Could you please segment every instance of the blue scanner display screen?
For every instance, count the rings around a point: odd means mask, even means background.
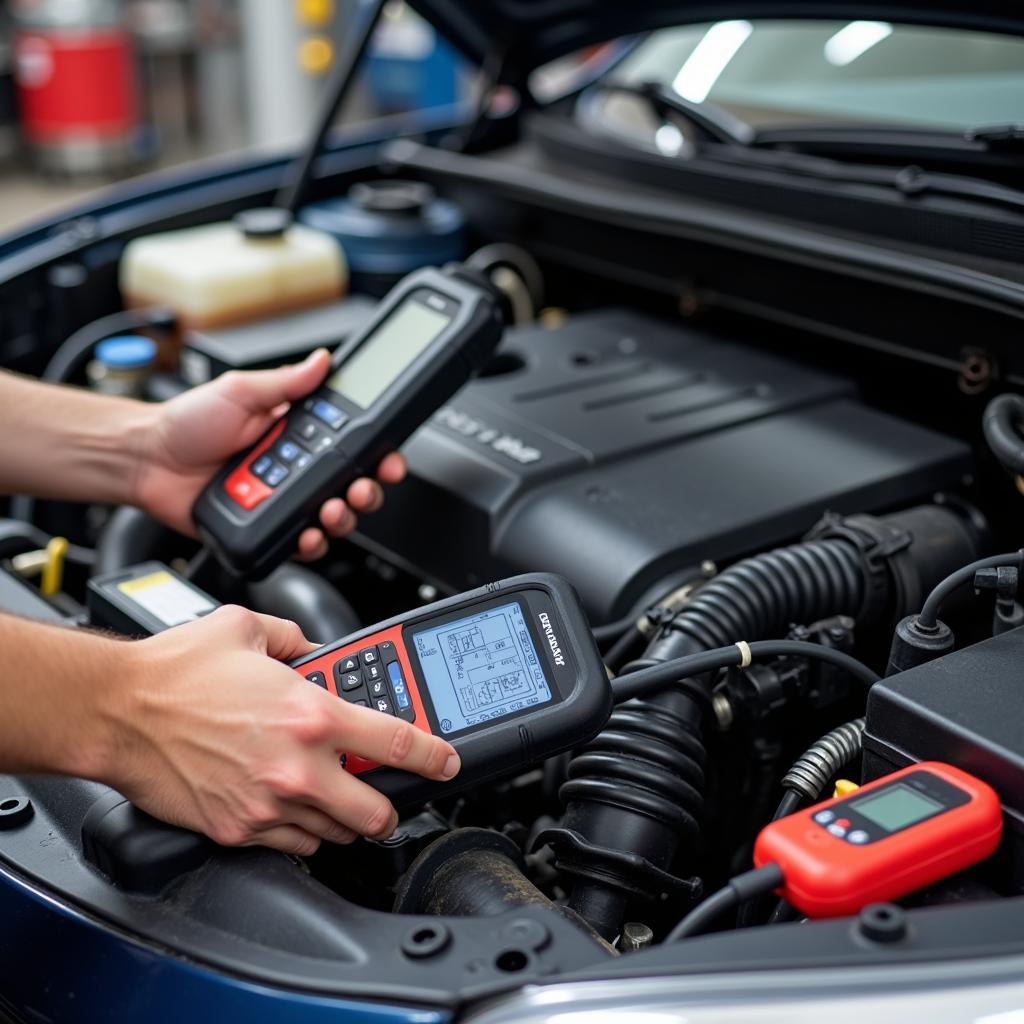
[[[431,698],[441,732],[450,733],[552,701],[552,691],[526,623],[522,607],[517,601],[483,610],[463,618],[427,627],[411,634],[412,644],[418,657],[423,677]]]

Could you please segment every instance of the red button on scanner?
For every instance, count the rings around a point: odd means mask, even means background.
[[[236,503],[246,510],[251,510],[273,493],[272,489],[246,471],[233,473],[225,483],[225,491]]]

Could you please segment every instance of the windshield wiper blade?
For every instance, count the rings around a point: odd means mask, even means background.
[[[702,157],[715,161],[839,183],[868,185],[893,189],[909,197],[930,193],[993,203],[1019,210],[1024,209],[1024,191],[970,175],[927,170],[915,162],[931,153],[956,151],[984,158],[989,167],[992,159],[981,139],[971,140],[968,135],[934,130],[897,128],[892,126],[827,126],[758,130],[711,102],[691,102],[660,82],[638,83],[601,82],[595,88],[643,97],[661,117],[670,111],[692,123],[703,135],[707,145],[698,148]],[[857,155],[858,159],[838,158],[813,152],[816,148],[832,145]],[[863,161],[865,156],[900,158],[898,166]],[[1002,125],[990,130],[998,133]]]
[[[738,166],[752,167],[842,184],[854,184],[890,188],[908,197],[934,194],[994,203],[1024,211],[1024,191],[970,175],[927,170],[917,165],[890,166],[838,159],[783,149],[753,147],[743,150],[727,147],[717,147],[714,153],[706,152],[705,158]]]
[[[881,160],[917,162],[940,161],[976,166],[1015,168],[1019,165],[1018,155],[1024,152],[1024,125],[996,125],[960,132],[941,129],[870,124],[810,125],[795,127],[766,128],[759,130],[755,144],[762,149],[862,158],[869,156]]]
[[[964,133],[965,139],[970,142],[982,143],[989,151],[1004,153],[1024,153],[1024,122],[1018,122],[999,125],[988,125],[971,129]]]

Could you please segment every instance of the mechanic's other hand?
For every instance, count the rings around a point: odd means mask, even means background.
[[[444,781],[459,771],[459,758],[450,744],[392,716],[344,702],[279,662],[315,650],[294,623],[227,605],[202,619],[125,646],[125,674],[108,711],[114,740],[101,778],[155,817],[204,833],[224,845],[263,845],[299,855],[312,854],[323,840],[347,844],[359,834],[381,839],[391,835],[398,816],[387,798],[341,768],[338,757],[343,751]]]
[[[330,355],[321,348],[301,363],[271,370],[227,373],[154,408],[155,425],[144,441],[135,492],[137,505],[182,533],[196,535],[190,509],[203,488],[229,457],[253,444],[288,407],[289,403],[307,395],[322,383],[330,367]],[[308,528],[299,538],[299,556],[310,559],[321,557],[327,551],[327,537],[341,537],[354,528],[357,514],[377,510],[385,499],[381,485],[399,483],[406,473],[405,461],[399,453],[391,453],[378,465],[377,480],[362,477],[351,484],[345,496],[330,499],[321,507],[320,528]]]

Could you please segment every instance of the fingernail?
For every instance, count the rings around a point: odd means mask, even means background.
[[[446,780],[453,778],[459,772],[461,765],[460,757],[454,752],[448,756],[441,776]]]

